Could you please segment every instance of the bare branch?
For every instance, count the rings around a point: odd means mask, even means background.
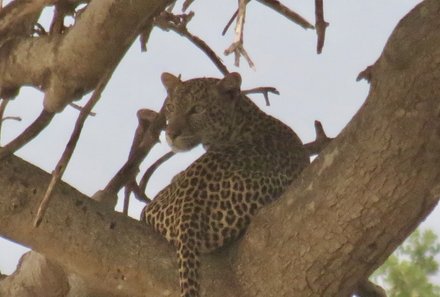
[[[173,156],[176,154],[172,151],[167,153],[160,158],[147,169],[142,177],[141,181],[139,183],[139,188],[142,193],[145,193],[147,184],[148,184],[150,178],[157,168],[162,164],[168,160]]]
[[[255,66],[253,62],[247,52],[244,48],[244,36],[243,31],[244,33],[244,27],[246,11],[246,6],[248,2],[247,0],[238,0],[239,2],[238,15],[236,25],[234,41],[224,52],[225,55],[230,55],[228,54],[234,53],[234,65],[239,67],[240,61],[240,57],[243,56],[247,61],[250,68],[255,69]]]
[[[317,53],[320,54],[324,45],[326,29],[328,27],[329,23],[324,21],[324,17],[323,0],[315,0],[315,22],[316,32],[318,37],[317,44]]]
[[[50,123],[55,114],[44,110],[43,109],[39,116],[18,136],[4,147],[0,149],[0,160],[12,154],[34,138]]]
[[[293,11],[287,7],[283,5],[280,1],[276,0],[256,0],[259,2],[273,9],[288,19],[304,28],[305,29],[312,29],[315,27],[314,26],[310,24],[310,23],[297,13]]]
[[[281,93],[275,88],[273,87],[257,87],[259,88],[255,88],[248,90],[243,90],[242,93],[246,95],[256,93],[262,93],[264,97],[266,102],[266,106],[270,106],[269,95],[267,94],[272,93],[278,95]]]
[[[55,186],[61,178],[73,154],[80,136],[84,124],[92,109],[101,97],[102,92],[110,79],[114,69],[114,68],[105,73],[102,78],[90,99],[80,112],[73,131],[64,151],[52,175],[52,177],[48,187],[40,203],[34,222],[35,227],[39,226],[43,218],[49,204]]]
[[[236,10],[228,22],[225,26],[225,27],[222,32],[223,37],[229,29],[233,22],[237,16],[238,14],[238,10]]]
[[[214,51],[207,45],[205,41],[194,35],[188,31],[187,26],[188,22],[190,21],[194,14],[193,12],[188,13],[190,14],[174,15],[168,12],[163,11],[160,16],[156,18],[155,24],[161,29],[166,31],[171,30],[188,39],[206,54],[220,71],[225,76],[229,71]]]
[[[320,121],[315,121],[314,126],[315,124],[316,137],[315,141],[314,141],[310,143],[304,144],[304,146],[309,153],[310,156],[312,156],[320,153],[333,139],[334,138],[329,138],[326,134]]]

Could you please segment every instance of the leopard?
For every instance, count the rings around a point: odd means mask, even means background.
[[[202,77],[184,81],[169,73],[163,73],[161,79],[167,93],[164,105],[166,124],[165,132],[167,141],[174,152],[188,151],[201,144],[205,148],[205,153],[181,172],[142,210],[141,219],[161,234],[176,247],[179,271],[181,297],[200,297],[199,271],[201,254],[212,252],[235,240],[242,235],[259,209],[277,199],[309,163],[309,157],[300,139],[292,129],[277,119],[265,113],[249,98],[241,90],[241,76],[237,73],[230,73],[221,78]]]

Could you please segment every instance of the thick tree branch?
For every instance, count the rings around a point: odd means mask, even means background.
[[[177,262],[173,247],[152,230],[143,224],[120,214],[111,211],[65,184],[61,182],[54,190],[54,198],[39,228],[32,228],[32,221],[38,205],[38,197],[42,195],[51,175],[11,155],[9,159],[2,161],[0,168],[0,235],[22,243],[60,263],[69,271],[79,275],[104,292],[118,292],[123,296],[161,296],[166,292],[178,292]],[[219,294],[212,294],[213,297],[222,297],[220,288],[230,286],[229,296],[233,296],[233,292],[239,289],[233,286],[234,281],[227,264],[221,255],[213,255],[204,260],[205,287],[213,286],[219,289]]]
[[[440,75],[440,3],[436,0],[426,0],[401,21],[389,41],[383,53],[372,69],[371,91],[364,105],[346,128],[303,173],[279,201],[264,209],[256,216],[242,240],[220,252],[202,259],[202,296],[246,296],[261,297],[284,296],[347,296],[362,284],[366,278],[427,215],[437,203],[440,196],[440,123],[440,86],[437,82]],[[73,271],[102,289],[133,296],[177,296],[177,272],[173,248],[146,226],[102,208],[65,184],[60,184],[55,193],[58,197],[50,207],[39,229],[32,229],[32,219],[36,206],[36,197],[42,194],[50,175],[14,157],[10,157],[7,161],[2,161],[0,168],[0,234],[28,246],[58,261],[69,271]]]
[[[19,38],[9,41],[0,48],[0,87],[5,88],[15,88],[24,85],[31,85],[43,90],[45,94],[44,105],[46,110],[54,112],[62,110],[67,104],[95,88],[101,76],[110,68],[119,62],[140,31],[141,27],[152,21],[171,1],[145,0],[134,0],[127,3],[123,1],[109,0],[107,1],[92,1],[84,12],[77,18],[74,26],[63,35],[52,35],[35,38]]]
[[[400,22],[390,38],[382,55],[373,67],[370,93],[365,103],[350,123],[292,186],[283,198],[263,211],[256,217],[238,251],[237,274],[247,276],[240,279],[245,290],[258,297],[261,292],[277,292],[277,296],[348,296],[360,281],[376,269],[397,246],[406,238],[437,204],[440,196],[440,85],[438,81],[440,74],[440,17],[440,1],[428,0],[420,4]],[[276,281],[268,283],[267,272]]]

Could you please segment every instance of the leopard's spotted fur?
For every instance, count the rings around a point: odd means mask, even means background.
[[[182,82],[171,74],[163,73],[162,80],[169,94],[166,100],[167,140],[175,150],[188,150],[201,143],[206,147],[206,153],[173,179],[172,183],[159,193],[152,203],[144,208],[142,218],[151,225],[177,247],[182,297],[199,297],[198,273],[199,261],[199,254],[212,251],[239,236],[250,222],[251,218],[259,208],[279,197],[282,192],[309,162],[308,157],[299,138],[291,129],[278,120],[264,113],[245,96],[240,93],[241,77],[235,73],[227,75],[224,79],[200,78]]]

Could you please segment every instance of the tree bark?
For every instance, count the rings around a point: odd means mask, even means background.
[[[171,1],[151,0],[133,0],[129,1],[107,0],[104,1],[91,1],[84,12],[76,19],[76,23],[64,34],[54,34],[38,37],[16,37],[4,42],[0,36],[0,41],[5,43],[0,45],[0,85],[2,89],[11,89],[18,88],[24,85],[30,85],[45,91],[44,108],[50,112],[59,112],[68,104],[74,100],[80,99],[83,95],[94,89],[105,72],[117,65],[142,28],[148,25],[152,26],[153,20]],[[25,5],[38,12],[38,8],[43,9],[42,5],[51,0],[34,0]],[[0,29],[5,26],[3,22],[9,23],[9,18],[0,19]]]
[[[440,33],[440,1],[426,0],[413,9],[398,25],[389,40],[383,53],[371,69],[371,90],[365,103],[349,124],[292,185],[281,199],[264,209],[255,217],[243,238],[236,243],[202,259],[202,296],[254,296],[258,297],[285,296],[349,296],[362,281],[382,263],[387,257],[434,208],[440,196]],[[37,230],[31,226],[38,199],[43,193],[50,177],[47,173],[16,157],[11,157],[0,165],[0,235],[21,243],[58,262],[66,271],[76,273],[94,287],[124,296],[178,296],[177,268],[173,248],[147,226],[114,212],[109,211],[65,184],[59,185],[43,222]]]

